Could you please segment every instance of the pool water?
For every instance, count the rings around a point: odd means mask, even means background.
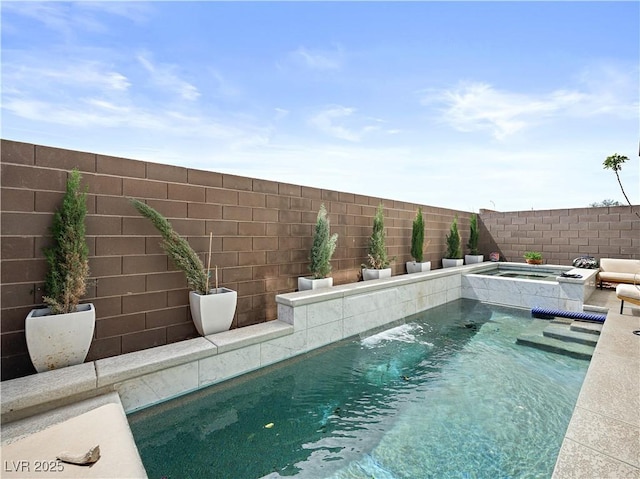
[[[196,478],[252,479],[264,477],[393,479],[442,478],[546,478],[550,477],[589,362],[517,345],[515,337],[535,321],[527,311],[462,299],[407,318],[405,322],[380,333],[348,339],[317,351],[130,415],[128,419],[149,478],[183,479]]]
[[[533,280],[556,281],[556,277],[561,275],[563,271],[545,270],[534,271],[525,269],[521,270],[509,269],[499,269],[496,270],[480,273],[479,274],[491,276],[495,276],[509,278],[529,279]]]

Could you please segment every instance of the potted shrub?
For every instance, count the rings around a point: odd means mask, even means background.
[[[377,209],[374,219],[373,226],[373,230],[369,240],[369,248],[367,264],[362,266],[362,274],[364,280],[370,280],[391,277],[391,268],[388,266],[393,259],[388,257],[386,249],[384,226],[383,206],[380,204]]]
[[[424,221],[421,208],[418,208],[416,215],[413,221],[412,229],[411,250],[411,255],[414,261],[406,262],[407,273],[411,273],[429,271],[431,266],[431,261],[423,262],[424,252]]]
[[[477,215],[475,213],[470,216],[470,234],[467,246],[469,250],[469,254],[465,255],[465,264],[472,264],[479,263],[483,262],[484,256],[479,254],[478,249],[479,236],[478,229]]]
[[[446,236],[447,250],[445,256],[442,261],[443,268],[459,266],[463,265],[461,243],[461,239],[457,224],[457,215],[455,215],[451,225],[449,234]]]
[[[166,218],[150,206],[136,199],[131,199],[133,206],[144,216],[149,219],[160,233],[163,239],[162,246],[165,252],[185,275],[188,285],[191,289],[189,296],[192,320],[199,334],[204,336],[228,330],[231,326],[237,305],[237,292],[228,288],[218,287],[217,274],[216,270],[215,285],[210,282],[210,268],[205,269],[203,263],[187,241],[176,232]],[[209,260],[210,267],[212,234],[210,235]]]
[[[312,247],[310,251],[310,259],[309,270],[313,276],[309,277],[298,277],[298,291],[330,287],[333,285],[333,278],[329,276],[331,269],[331,259],[336,247],[338,235],[336,234],[330,235],[330,224],[324,204],[322,204],[318,212]]]
[[[66,186],[66,190],[61,207],[56,211],[50,230],[52,234],[52,245],[43,250],[48,266],[48,271],[45,281],[43,301],[48,307],[32,310],[27,317],[25,323],[25,333],[29,354],[35,369],[39,372],[83,363],[89,351],[95,327],[95,309],[93,304],[79,304],[81,299],[86,293],[86,285],[89,274],[88,257],[88,249],[85,238],[86,194],[80,187],[81,175],[75,168],[69,175]]]
[[[542,253],[534,251],[526,251],[523,256],[528,264],[542,264],[543,260],[542,255]]]

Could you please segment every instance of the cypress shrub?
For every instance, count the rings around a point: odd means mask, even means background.
[[[446,236],[447,250],[445,258],[450,259],[462,259],[461,238],[458,230],[457,221],[457,215],[456,215],[450,227],[450,233]]]
[[[312,247],[310,253],[310,262],[309,269],[312,274],[314,279],[319,279],[326,278],[331,273],[331,259],[336,247],[338,235],[337,233],[330,235],[330,224],[324,204],[322,204],[318,213]]]
[[[74,169],[70,173],[66,186],[66,191],[61,208],[56,211],[50,231],[53,237],[53,242],[52,246],[42,249],[48,266],[48,272],[45,279],[43,302],[50,308],[52,314],[70,313],[75,311],[81,299],[86,293],[86,283],[89,275],[88,256],[88,249],[85,238],[86,196],[86,192],[80,189],[81,176],[78,170]]]
[[[470,236],[467,245],[469,249],[471,255],[478,255],[478,247],[479,237],[477,220],[477,216],[475,213],[470,216]]]
[[[385,242],[383,207],[381,203],[377,209],[374,219],[373,226],[373,230],[369,240],[369,246],[368,261],[370,269],[384,269],[388,267],[391,261],[387,254]]]
[[[423,262],[424,238],[424,221],[421,208],[418,208],[416,215],[413,221],[412,230],[411,255],[415,261],[419,263]]]

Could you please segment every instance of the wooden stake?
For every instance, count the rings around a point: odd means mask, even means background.
[[[210,266],[211,257],[212,241],[212,232],[210,232],[209,252],[208,253],[207,274],[206,285],[206,289],[205,294],[209,294],[209,286]],[[216,270],[216,274],[217,276],[217,272]],[[217,289],[217,284],[216,287]]]
[[[216,264],[215,269],[215,280],[216,292],[217,294],[218,286],[218,268]]]

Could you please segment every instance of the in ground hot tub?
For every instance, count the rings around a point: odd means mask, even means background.
[[[462,274],[462,296],[466,298],[530,309],[535,307],[556,309],[570,311],[582,311],[584,303],[595,290],[597,270],[581,269],[558,265],[530,265],[523,263],[495,263],[483,265]],[[563,278],[562,274],[571,275]],[[580,277],[571,277],[575,275]]]

